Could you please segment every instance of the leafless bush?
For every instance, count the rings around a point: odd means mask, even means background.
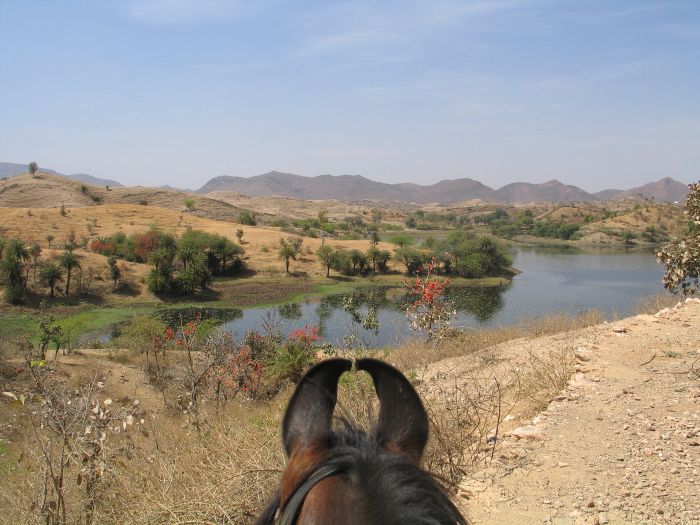
[[[426,468],[454,488],[463,477],[491,458],[502,420],[508,414],[508,409],[504,405],[504,385],[496,378],[473,377],[467,381],[456,381],[449,385],[434,387],[427,399],[427,405],[431,427],[431,435],[424,462]]]
[[[27,521],[49,525],[63,525],[69,523],[101,523],[102,498],[114,482],[114,464],[118,457],[131,455],[132,443],[127,429],[140,423],[135,417],[137,405],[131,404],[117,406],[111,399],[100,400],[103,384],[95,380],[81,387],[73,389],[65,387],[47,372],[45,364],[29,367],[36,387],[31,396],[19,395],[18,400],[26,404],[32,440],[27,440],[27,449],[29,477],[27,481],[29,490],[24,496],[31,499]]]

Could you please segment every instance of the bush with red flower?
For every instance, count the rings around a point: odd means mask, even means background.
[[[427,265],[424,277],[419,272],[414,282],[405,282],[407,293],[413,300],[406,310],[407,319],[411,328],[416,331],[424,332],[429,340],[441,337],[445,330],[451,328],[452,319],[456,313],[454,307],[445,299],[445,288],[449,283],[449,279],[441,279],[433,275],[438,263],[434,257]]]

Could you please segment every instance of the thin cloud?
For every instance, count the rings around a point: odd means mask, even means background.
[[[140,21],[157,24],[184,24],[222,21],[240,18],[249,11],[245,3],[228,0],[129,0],[119,6],[129,17]]]
[[[503,12],[526,8],[530,9],[542,5],[543,1],[503,0],[491,0],[464,2],[441,0],[426,1],[416,0],[403,2],[389,9],[382,9],[361,2],[330,6],[311,13],[305,13],[299,17],[307,37],[298,50],[299,55],[318,55],[343,51],[351,53],[364,52],[369,48],[374,49],[387,46],[400,47],[419,46],[420,42],[445,26],[498,14]]]
[[[585,71],[569,75],[561,76],[556,76],[527,81],[522,82],[523,88],[534,90],[575,90],[586,89],[594,87],[639,73],[648,68],[655,61],[649,60],[637,60]]]

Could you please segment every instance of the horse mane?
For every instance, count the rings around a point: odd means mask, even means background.
[[[433,475],[396,454],[387,451],[381,447],[373,432],[367,433],[341,419],[342,428],[327,435],[329,445],[327,457],[313,468],[329,467],[341,472],[348,491],[355,491],[362,505],[354,511],[369,525],[382,524],[464,525],[468,523],[449,497],[447,490]],[[268,504],[255,525],[272,525],[280,502],[278,493]]]

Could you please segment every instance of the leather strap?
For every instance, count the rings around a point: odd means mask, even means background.
[[[327,477],[334,475],[342,471],[336,467],[322,466],[308,477],[295,491],[286,503],[284,510],[279,518],[275,523],[277,525],[294,525],[298,517],[305,498],[310,490],[319,482]]]

